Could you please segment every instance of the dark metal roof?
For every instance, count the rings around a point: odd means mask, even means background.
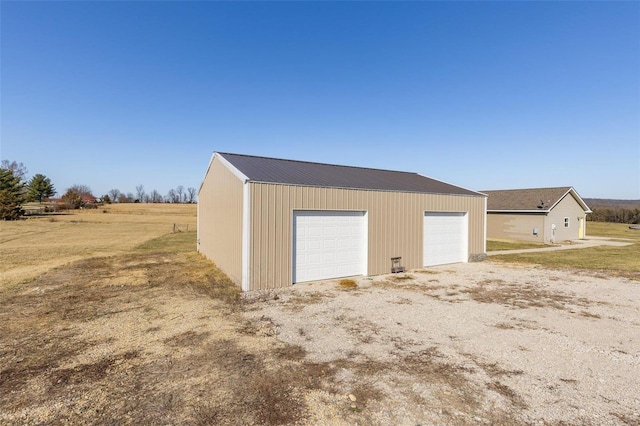
[[[524,189],[480,191],[488,196],[487,207],[487,211],[538,211],[542,213],[546,213],[565,196],[568,192],[572,192],[572,194],[578,203],[587,211],[589,211],[588,207],[572,187],[555,187],[551,188],[540,188]]]
[[[364,168],[280,159],[227,153],[218,153],[247,177],[250,181],[308,186],[409,192],[483,196],[482,194],[414,173]]]

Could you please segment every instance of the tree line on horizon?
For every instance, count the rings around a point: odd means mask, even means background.
[[[593,212],[587,216],[588,221],[601,222],[608,222],[619,223],[636,224],[640,224],[640,200],[627,200],[607,199],[585,198],[584,200]]]
[[[598,208],[593,208],[591,213],[587,216],[587,220],[597,222],[608,222],[617,223],[636,224],[640,224],[640,209],[636,208],[635,209],[621,208],[623,207],[613,208],[602,207]]]
[[[45,211],[55,211],[63,209],[96,208],[99,204],[106,203],[195,203],[197,195],[196,189],[192,187],[186,188],[180,185],[163,196],[155,189],[148,194],[145,190],[143,185],[136,186],[136,195],[130,192],[124,193],[117,189],[113,189],[101,197],[95,197],[88,185],[76,184],[67,189],[58,201],[52,198],[57,192],[50,178],[39,173],[27,179],[28,170],[24,164],[14,161],[2,160],[0,164],[0,220],[17,220],[25,214],[24,203],[35,202],[42,204],[46,201]]]
[[[180,184],[174,189],[170,189],[165,197],[155,189],[148,193],[145,190],[143,185],[137,185],[135,195],[130,192],[126,193],[122,192],[118,189],[112,189],[106,194],[101,197],[102,201],[106,203],[183,203],[188,204],[195,203],[197,199],[197,193],[196,189],[192,187],[186,188]]]
[[[27,179],[27,169],[25,165],[16,161],[2,160],[0,164],[0,220],[15,220],[24,215],[23,204],[30,202],[39,202],[50,201],[57,192],[50,178],[38,173]],[[46,207],[51,210],[66,209],[93,208],[102,203],[197,203],[197,192],[195,188],[180,185],[168,191],[167,195],[162,195],[155,189],[147,193],[142,185],[135,186],[136,192],[123,192],[115,188],[100,197],[95,197],[88,186],[77,184],[67,189],[60,199],[59,203],[51,204]],[[636,224],[640,224],[640,200],[584,199],[592,209],[592,213],[587,216],[587,220],[597,222],[608,222]]]

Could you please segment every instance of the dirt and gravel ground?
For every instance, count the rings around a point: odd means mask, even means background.
[[[320,423],[332,423],[327,407],[337,406],[347,393],[356,397],[352,410],[360,415],[360,424],[640,424],[640,282],[598,274],[551,270],[528,266],[509,266],[485,262],[446,266],[404,274],[356,279],[354,283],[325,282],[299,285],[274,294],[252,295],[259,300],[247,314],[256,323],[271,328],[279,340],[304,348],[306,362],[327,363],[335,367],[334,385],[336,392],[322,390],[312,394],[321,409],[314,418]]]
[[[507,266],[489,262],[449,266],[397,275],[304,284],[270,293],[255,293],[243,296],[208,262],[193,252],[156,252],[149,248],[128,254],[83,260],[51,270],[37,278],[0,292],[0,424],[255,424],[398,425],[435,424],[558,424],[640,424],[640,283],[623,278],[521,266]]]

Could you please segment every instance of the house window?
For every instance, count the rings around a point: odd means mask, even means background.
[[[569,217],[565,217],[564,220],[564,226],[565,228],[569,228]]]

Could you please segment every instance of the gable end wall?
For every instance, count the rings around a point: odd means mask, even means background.
[[[198,251],[213,262],[235,283],[240,286],[242,281],[242,234],[243,182],[228,169],[218,158],[214,157],[198,195]]]
[[[560,242],[568,240],[574,240],[579,238],[578,232],[579,226],[579,222],[578,218],[586,218],[586,213],[573,196],[569,193],[559,202],[555,206],[548,214],[545,220],[545,242],[550,243],[555,238],[555,242]],[[564,218],[569,217],[569,228],[564,228]],[[552,224],[556,225],[555,237],[553,236]]]

